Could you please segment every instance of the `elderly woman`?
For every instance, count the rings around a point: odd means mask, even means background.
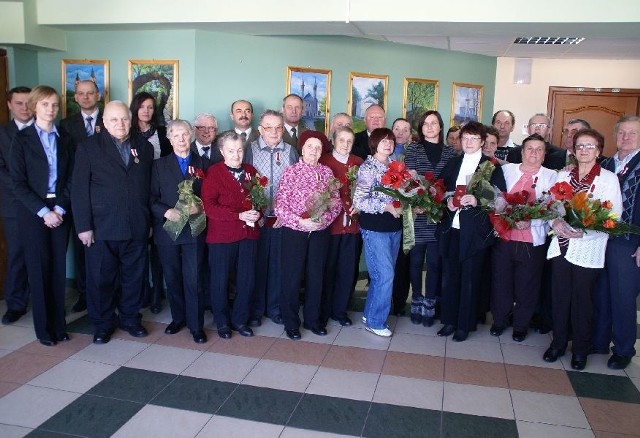
[[[422,324],[430,328],[433,323],[435,313],[436,297],[441,297],[442,271],[441,260],[435,235],[437,226],[428,222],[426,216],[416,209],[417,214],[414,225],[415,235],[415,245],[409,253],[410,278],[412,291],[411,320],[414,324]],[[407,149],[405,161],[407,169],[413,170],[422,175],[428,172],[433,173],[435,178],[439,178],[442,171],[449,160],[456,156],[455,151],[451,148],[447,148],[443,142],[443,119],[438,111],[427,111],[420,119],[418,125],[419,143],[411,144]],[[425,296],[423,296],[423,281],[422,276],[426,254],[427,270]]]
[[[354,134],[350,127],[339,127],[334,130],[332,141],[333,151],[329,154],[325,154],[318,161],[332,170],[334,176],[343,182],[340,192],[341,210],[339,215],[330,226],[330,241],[324,279],[324,289],[322,297],[322,305],[321,320],[326,321],[330,317],[346,327],[353,324],[347,313],[347,308],[353,287],[356,271],[359,261],[359,233],[358,216],[351,198],[350,183],[347,179],[347,173],[354,170],[363,163],[362,159],[350,153],[353,145]]]
[[[38,86],[30,92],[27,104],[30,111],[35,114],[35,122],[17,133],[11,146],[10,173],[17,199],[16,218],[20,235],[24,242],[25,261],[32,301],[34,328],[38,339],[44,346],[54,346],[57,342],[70,340],[66,330],[65,312],[66,252],[70,226],[67,213],[70,209],[70,187],[74,158],[75,145],[71,137],[63,130],[58,131],[54,124],[59,108],[60,97],[52,87]]]
[[[571,367],[579,371],[585,368],[591,343],[592,328],[591,324],[593,308],[592,301],[592,292],[597,278],[603,268],[608,235],[602,232],[573,230],[563,219],[555,219],[551,225],[555,234],[546,257],[552,261],[552,293],[553,341],[542,357],[547,362],[554,362],[563,355],[567,346],[570,328],[572,332],[572,352]],[[595,199],[612,202],[612,211],[619,215],[622,210],[621,194],[618,179],[614,173],[600,167],[596,160],[603,151],[604,139],[600,133],[591,129],[579,130],[574,137],[573,148],[578,165],[570,170],[560,171],[557,180],[567,182],[572,186],[574,193],[586,191]]]
[[[484,155],[490,158],[497,160],[500,165],[504,165],[508,162],[500,159],[495,156],[495,152],[497,151],[499,138],[499,132],[495,127],[491,126],[486,126],[487,135],[486,140],[484,145],[482,149]]]
[[[189,179],[193,179],[193,191],[196,196],[200,196],[204,164],[200,155],[191,153],[190,146],[192,134],[192,126],[186,121],[177,119],[170,122],[167,131],[167,136],[173,148],[173,153],[157,160],[153,164],[151,180],[151,194],[150,199],[153,218],[153,238],[156,245],[167,285],[167,296],[171,310],[172,322],[166,327],[165,332],[170,335],[177,333],[186,325],[189,329],[196,343],[205,343],[207,338],[203,330],[204,310],[204,296],[198,284],[199,268],[203,256],[204,242],[204,233],[193,238],[189,224],[185,225],[175,241],[163,227],[166,222],[181,221],[181,212],[175,208],[178,198],[178,184]],[[201,206],[192,205],[189,214],[202,213]]]
[[[327,331],[320,317],[320,312],[325,264],[329,247],[330,235],[328,228],[339,214],[342,208],[339,197],[338,187],[329,185],[333,175],[330,168],[318,163],[323,148],[327,147],[328,140],[321,132],[310,130],[301,133],[299,140],[302,157],[299,162],[285,169],[281,179],[275,202],[275,212],[278,219],[278,226],[282,227],[282,268],[288,274],[283,278],[280,299],[280,306],[287,336],[293,340],[301,339],[299,312],[299,288],[304,276],[305,281],[304,328],[320,336],[326,335]],[[325,197],[324,202],[317,202],[321,197]]]
[[[490,330],[491,336],[500,336],[508,324],[509,314],[513,314],[513,330],[512,337],[515,342],[522,342],[526,337],[529,324],[538,300],[546,251],[544,243],[549,229],[547,222],[541,219],[517,222],[515,229],[510,229],[506,240],[498,239],[492,250],[492,275],[491,310],[493,317],[493,325]],[[536,133],[524,139],[522,146],[522,163],[505,164],[502,168],[508,193],[526,192],[528,202],[536,200],[556,182],[557,173],[542,166],[545,155],[545,146],[544,139]]]
[[[253,208],[249,194],[251,182],[258,172],[251,164],[243,164],[244,150],[242,137],[234,131],[227,131],[218,139],[218,146],[224,160],[208,168],[202,191],[202,198],[208,220],[208,225],[206,241],[208,245],[209,259],[209,267],[211,271],[210,291],[215,323],[220,337],[226,339],[231,338],[231,330],[237,331],[241,336],[249,337],[254,335],[252,329],[247,325],[255,279],[255,267],[258,241],[260,234],[258,223],[261,213]],[[228,309],[228,287],[230,276],[235,271],[235,297],[232,310]]]
[[[477,321],[477,304],[485,257],[493,241],[493,229],[486,212],[482,211],[476,197],[472,194],[465,194],[459,197],[453,196],[448,198],[446,210],[438,229],[439,247],[443,260],[443,278],[441,310],[443,327],[437,332],[438,336],[448,336],[454,333],[453,340],[459,342],[466,340],[470,331],[475,330]],[[453,193],[466,184],[482,163],[490,159],[482,154],[482,147],[486,139],[486,131],[484,126],[477,122],[470,122],[461,129],[460,133],[463,155],[452,158],[443,170],[441,176],[444,181],[447,191]],[[489,183],[502,191],[506,190],[502,169],[497,165],[492,171]]]
[[[363,317],[363,322],[367,330],[379,336],[388,337],[393,334],[385,324],[390,311],[395,264],[400,245],[402,224],[400,217],[402,209],[394,206],[393,197],[374,191],[376,187],[381,186],[381,179],[387,170],[390,163],[389,157],[393,153],[395,145],[395,136],[389,128],[378,128],[373,130],[369,138],[369,145],[371,153],[359,168],[353,206],[360,212],[360,230],[364,244],[364,249],[370,280]]]

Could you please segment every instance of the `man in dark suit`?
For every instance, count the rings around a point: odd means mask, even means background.
[[[555,170],[562,170],[566,165],[566,159],[567,151],[551,144],[548,140],[551,130],[551,121],[549,117],[542,113],[537,113],[529,119],[528,128],[529,135],[537,134],[544,139],[545,145],[545,156],[543,164],[544,167]],[[517,146],[509,150],[506,160],[511,163],[522,163],[522,146]]]
[[[252,128],[253,108],[251,102],[244,100],[236,100],[231,106],[231,110],[230,117],[234,125],[233,129],[243,139],[245,151],[253,141],[257,140],[260,134],[257,129]]]
[[[212,114],[206,113],[201,113],[195,118],[194,123],[195,139],[191,144],[190,151],[202,158],[203,165],[205,170],[212,164],[222,161],[222,156],[219,151],[214,140],[218,129],[218,124],[216,118]]]
[[[78,82],[75,86],[75,91],[74,98],[80,107],[80,112],[68,116],[60,121],[60,126],[64,128],[73,138],[77,145],[87,138],[104,129],[104,125],[102,119],[102,115],[98,107],[98,102],[100,99],[100,93],[96,83],[90,80],[84,80]],[[78,300],[72,307],[72,311],[77,312],[86,310],[86,275],[84,247],[78,238],[76,237],[75,228],[72,232],[73,236],[72,242],[74,250],[74,267]]]
[[[308,129],[303,124],[299,123],[302,116],[303,102],[302,98],[295,94],[288,94],[283,100],[282,111],[284,118],[284,129],[282,138],[284,142],[293,145],[299,153],[298,143],[298,139],[301,133]]]
[[[27,106],[30,89],[26,87],[15,87],[8,92],[7,99],[8,107],[13,119],[0,127],[0,213],[3,223],[3,228],[7,251],[7,273],[4,288],[4,295],[7,305],[7,310],[2,319],[2,324],[10,324],[16,321],[26,313],[29,297],[24,251],[20,243],[16,217],[17,200],[13,191],[13,186],[9,172],[9,164],[10,150],[13,139],[17,132],[33,123],[32,115]]]
[[[356,134],[352,150],[352,153],[360,157],[364,160],[366,160],[367,156],[372,154],[369,145],[369,137],[373,129],[385,127],[386,123],[386,117],[384,109],[379,105],[371,105],[366,110],[364,120],[366,129]]]
[[[87,310],[95,329],[93,342],[97,344],[108,343],[117,324],[135,338],[148,335],[141,323],[140,310],[142,303],[145,251],[150,230],[150,213],[149,209],[151,168],[153,159],[153,146],[140,135],[130,135],[131,115],[127,106],[121,101],[112,101],[105,106],[103,119],[106,130],[87,139],[78,147],[72,185],[72,206],[78,236],[85,246],[87,275]],[[121,292],[116,295],[115,290],[119,282]],[[119,312],[117,318],[115,312],[116,306]]]

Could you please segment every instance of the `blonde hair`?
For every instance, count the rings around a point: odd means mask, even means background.
[[[55,89],[49,86],[45,85],[40,85],[31,90],[29,95],[27,105],[30,112],[35,113],[35,108],[37,103],[42,100],[54,95],[58,98],[58,102],[60,102],[60,97]]]

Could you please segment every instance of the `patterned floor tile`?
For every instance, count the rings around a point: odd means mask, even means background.
[[[277,339],[265,354],[263,358],[277,361],[301,364],[304,365],[313,365],[320,366],[330,348],[330,345],[313,343],[302,341],[296,343],[295,348],[292,348],[291,340],[287,339]]]
[[[53,356],[38,354],[23,353],[19,351],[15,351],[0,358],[0,381],[14,383],[23,384],[31,380],[64,360],[63,358]]]
[[[472,360],[465,360],[449,358],[447,354],[445,361],[445,380],[449,382],[494,387],[508,388],[508,385],[504,363],[495,363]]]
[[[295,410],[287,426],[318,431],[359,436],[362,432],[370,405],[369,402],[350,400],[311,394],[305,394]]]
[[[141,409],[125,424],[113,434],[114,438],[142,437],[144,436],[158,438],[190,438],[196,436],[199,432],[211,418],[211,414],[206,414],[151,405],[146,405]]]
[[[345,347],[333,345],[327,353],[322,363],[323,367],[355,371],[379,373],[381,372],[387,352],[379,350],[375,350],[353,347]]]
[[[637,436],[640,429],[640,405],[606,400],[601,400],[581,397],[579,399],[584,412],[594,432],[605,432],[625,434]]]
[[[449,438],[475,438],[480,437],[487,438],[491,437],[500,438],[518,437],[517,427],[515,421],[497,418],[477,416],[450,412],[442,412],[442,436]]]
[[[201,379],[185,376],[179,376],[174,380],[150,401],[151,404],[172,408],[199,412],[213,415],[238,386],[237,384],[205,379]]]
[[[247,385],[241,385],[231,395],[217,412],[216,415],[231,417],[242,419],[274,424],[283,425],[288,421],[292,413],[302,398],[302,393],[258,387]]]
[[[385,404],[373,403],[364,427],[363,437],[378,438],[399,438],[429,436],[439,436],[439,432],[441,428],[441,411],[418,409],[410,407],[398,406]]]
[[[573,396],[567,396],[552,394],[546,394],[524,391],[512,390],[511,395],[516,419],[520,420],[581,428],[588,428],[589,424],[580,404],[577,398]]]
[[[575,395],[573,388],[565,370],[550,369],[519,365],[505,364],[508,382],[511,389],[515,389],[527,391],[565,395]]]
[[[598,399],[640,404],[640,392],[628,377],[604,375],[590,373],[568,372],[568,375],[577,396],[580,397],[585,397]]]
[[[122,367],[113,373],[89,390],[87,394],[98,396],[130,401],[140,403],[147,403],[151,400],[174,380],[176,376],[172,374],[160,373],[151,371]]]
[[[444,372],[444,358],[424,355],[396,352],[389,352],[386,357],[383,368],[382,374],[392,375],[415,378],[419,378],[433,380],[443,380]]]

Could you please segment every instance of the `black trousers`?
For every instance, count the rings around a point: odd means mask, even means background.
[[[405,309],[409,293],[410,283],[410,267],[409,254],[405,254],[402,247],[402,240],[399,248],[394,269],[393,290],[392,294],[393,312],[395,314],[399,313]]]
[[[159,249],[151,237],[148,242],[148,246],[144,256],[146,256],[143,289],[143,296],[146,304],[159,306],[161,303],[164,284],[162,266],[159,255]],[[151,274],[151,278],[152,286],[149,282],[149,271]]]
[[[78,293],[79,299],[86,299],[86,277],[85,254],[85,247],[78,237],[75,227],[72,222],[71,233],[71,239],[73,250],[73,255],[74,269],[76,289]],[[73,219],[70,216],[70,221]]]
[[[165,245],[157,245],[158,254],[167,285],[167,296],[173,321],[180,323],[185,323],[191,332],[202,331],[204,323],[204,296],[203,291],[199,284],[199,268],[203,256],[204,244],[201,238],[187,244]]]
[[[305,300],[303,313],[305,325],[310,326],[317,324],[320,316],[320,310],[323,285],[323,278],[330,237],[328,230],[310,232],[297,231],[283,226],[282,231],[282,269],[283,273],[282,290],[280,298],[280,307],[284,321],[285,329],[295,329],[300,327],[299,308],[299,288],[304,274],[305,284]]]
[[[324,281],[324,286],[322,296],[322,302],[321,319],[325,321],[332,317],[336,319],[347,317],[347,309],[352,292],[352,287],[355,274],[355,268],[359,261],[358,252],[358,240],[362,239],[359,233],[357,234],[338,234],[330,236],[328,253],[325,270]]]
[[[260,318],[265,314],[270,317],[280,315],[280,298],[282,283],[281,248],[282,232],[281,228],[262,227],[258,245],[255,269],[255,285],[251,312],[253,317]]]
[[[29,299],[29,291],[27,279],[27,270],[25,262],[24,248],[21,242],[22,238],[18,230],[18,222],[16,217],[3,217],[3,230],[6,244],[7,258],[7,269],[4,287],[3,291],[8,310],[18,312],[23,312],[27,310]]]
[[[85,250],[87,273],[87,304],[88,314],[96,329],[113,329],[117,324],[115,309],[118,309],[119,323],[124,326],[129,326],[139,324],[141,320],[140,310],[142,302],[143,281],[146,259],[145,255],[147,240],[130,240],[120,241],[98,240]],[[120,287],[121,293],[116,293],[118,283]]]

